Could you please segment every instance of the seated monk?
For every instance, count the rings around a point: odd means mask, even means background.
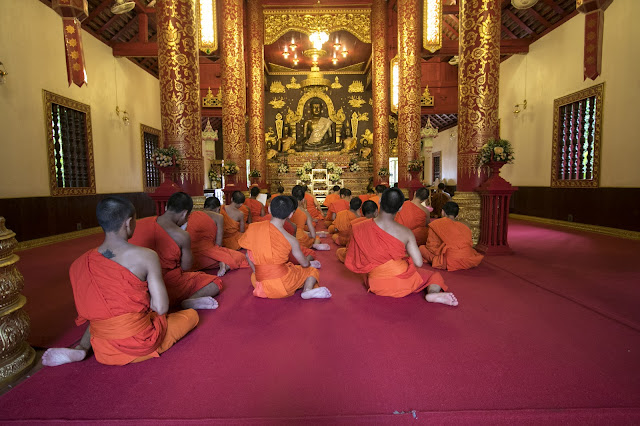
[[[369,200],[374,194],[374,191],[371,189],[369,189],[366,194],[363,194],[358,196],[361,200],[364,204],[364,202]]]
[[[303,187],[305,190],[305,197],[306,207],[310,214],[314,222],[318,222],[319,220],[324,219],[324,217],[321,212],[321,208],[319,203],[315,197],[310,192],[309,188],[305,184]]]
[[[365,275],[365,284],[371,292],[382,296],[403,297],[412,293],[427,290],[426,298],[428,302],[441,303],[457,307],[458,302],[453,294],[445,292],[447,288],[440,273],[419,269],[424,264],[414,236],[409,229],[395,222],[394,217],[404,202],[404,195],[398,188],[386,189],[381,198],[381,206],[377,218],[368,220],[353,226],[353,236],[347,250],[345,265],[351,271]]]
[[[351,237],[351,222],[358,217],[360,213],[359,211],[362,204],[361,199],[356,197],[350,200],[350,206],[349,210],[343,210],[337,213],[336,218],[331,226],[334,228],[335,232],[332,236],[333,241],[339,246],[346,246]]]
[[[245,195],[240,191],[236,191],[232,193],[232,202],[228,205],[221,207],[221,212],[224,218],[223,246],[233,250],[238,250],[241,248],[237,241],[245,231],[246,223],[246,219],[244,213],[241,209],[245,201]]]
[[[351,227],[356,225],[369,219],[375,218],[378,213],[378,206],[372,201],[368,200],[363,203],[361,208],[362,216],[358,217],[351,221]],[[341,247],[336,250],[336,256],[340,262],[344,263],[346,258],[347,248],[352,238],[352,230],[350,237],[347,243],[347,247]]]
[[[301,250],[306,259],[310,262],[312,267],[319,269],[321,268],[321,262],[315,259],[315,252],[313,249],[304,247],[301,246]],[[292,223],[290,219],[285,219],[283,227],[290,235],[295,236],[296,234],[297,226]],[[293,255],[294,254],[290,254],[289,261],[295,264],[299,264]],[[268,214],[264,217],[270,221],[272,218],[272,214]],[[295,204],[297,201],[294,197],[289,196]]]
[[[430,215],[437,218],[441,216],[442,208],[447,202],[451,200],[451,195],[444,191],[445,187],[444,183],[439,183],[437,191],[432,195],[431,200],[431,205],[433,209]]]
[[[304,188],[298,184],[292,188],[292,196],[297,202],[298,208],[292,213],[291,221],[296,227],[296,238],[302,247],[311,248],[318,250],[330,250],[329,244],[322,244],[316,233],[311,216],[305,207],[304,198]],[[308,236],[304,229],[306,225],[309,230]]]
[[[380,199],[382,194],[387,188],[385,185],[381,184],[378,185],[377,184],[375,188],[376,194],[369,198],[369,200],[374,201],[377,205],[379,209],[380,206]]]
[[[156,357],[170,348],[198,324],[199,319],[196,310],[188,309],[168,314],[169,299],[162,275],[159,257],[153,250],[129,244],[127,240],[132,236],[136,227],[135,209],[130,201],[119,197],[106,197],[97,206],[97,219],[106,234],[103,243],[96,249],[90,250],[77,259],[70,267],[70,278],[78,317],[75,322],[79,325],[90,322],[79,344],[74,348],[50,348],[43,354],[42,363],[46,366],[55,366],[83,360],[92,347],[98,362],[109,365],[123,365]]]
[[[186,272],[192,270],[193,256],[191,249],[191,239],[188,233],[181,228],[187,221],[193,207],[193,202],[190,196],[183,192],[177,192],[170,197],[167,203],[167,209],[162,216],[145,218],[137,221],[137,231],[129,242],[135,245],[150,248],[159,255],[164,280],[171,305],[181,303],[182,308],[207,309],[214,309],[218,307],[218,303],[213,297],[217,295],[222,287],[222,281],[219,277],[215,277],[202,272]]]
[[[339,194],[340,188],[338,185],[334,185],[331,190],[331,191],[327,196],[323,202],[322,205],[328,208],[334,202],[341,198]]]
[[[442,212],[442,218],[432,221],[429,226],[428,238],[425,245],[419,247],[422,257],[435,268],[453,271],[472,268],[479,265],[484,256],[473,249],[472,234],[469,228],[464,224],[456,220],[459,210],[458,204],[450,201],[443,206]]]
[[[254,288],[254,296],[265,298],[283,298],[293,295],[297,289],[302,288],[301,298],[305,299],[320,298],[330,298],[332,293],[325,287],[316,287],[319,281],[319,272],[313,268],[303,254],[297,239],[288,233],[284,228],[284,220],[293,216],[296,206],[291,198],[284,196],[278,196],[272,201],[269,211],[273,218],[268,222],[264,221],[252,225],[240,239],[241,246],[247,249],[247,258],[253,271],[251,281]],[[291,252],[298,261],[300,265],[294,265],[288,261]]]
[[[284,189],[282,186],[278,186],[276,192],[277,193],[272,194],[267,200],[266,204],[265,205],[265,211],[268,211],[268,208],[270,203],[276,196],[285,194],[284,193]]]
[[[342,188],[339,192],[341,198],[331,203],[327,212],[325,220],[325,226],[330,227],[335,219],[338,212],[349,209],[349,203],[351,199],[351,190],[346,188]]]
[[[250,198],[246,199],[244,205],[248,210],[250,214],[248,218],[248,223],[253,223],[259,221],[263,221],[265,213],[265,207],[261,202],[257,200],[257,196],[260,194],[260,190],[257,186],[253,186],[250,191]]]
[[[218,267],[218,276],[221,277],[229,270],[244,268],[249,266],[244,255],[238,251],[232,250],[222,246],[223,237],[224,219],[223,215],[219,213],[220,209],[220,201],[215,197],[208,197],[205,201],[203,211],[196,211],[191,214],[188,221],[187,230],[191,238],[191,246],[194,262],[193,270],[203,270]]]
[[[428,225],[430,216],[430,212],[428,208],[423,205],[423,203],[428,197],[428,189],[423,187],[415,192],[413,200],[409,201],[405,201],[401,209],[397,214],[395,218],[396,222],[410,229],[413,233],[416,239],[416,243],[420,246],[425,244],[427,240]]]

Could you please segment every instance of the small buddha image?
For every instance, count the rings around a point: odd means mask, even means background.
[[[291,128],[288,124],[284,129],[284,137],[281,142],[281,152],[286,153],[290,151],[290,150],[294,150],[296,142],[294,138],[292,136],[292,132]]]
[[[357,139],[353,137],[351,131],[351,127],[347,124],[344,129],[343,148],[341,152],[350,152],[356,149],[357,147]]]

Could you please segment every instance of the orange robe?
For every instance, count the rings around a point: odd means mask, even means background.
[[[142,281],[127,269],[119,264],[106,258],[94,248],[81,256],[70,266],[70,278],[78,316],[76,320],[78,326],[90,320],[91,344],[98,362],[109,365],[122,365],[155,357],[168,349],[197,325],[199,319],[196,310],[189,309],[166,315],[159,315],[151,310],[147,283]]]
[[[369,194],[364,194],[357,196],[361,199],[362,203],[363,203],[371,198],[371,195]]]
[[[171,306],[188,298],[197,291],[213,282],[222,289],[222,280],[216,276],[212,276],[202,272],[184,272],[181,267],[181,249],[166,231],[156,221],[156,217],[148,217],[137,221],[134,236],[128,241],[132,244],[152,249],[158,254],[163,274],[163,279],[166,286]]]
[[[240,223],[231,218],[226,212],[225,208],[223,205],[220,211],[224,218],[223,246],[230,249],[235,250],[239,250],[240,248],[238,241],[242,234],[240,231]],[[247,223],[245,218],[245,228]]]
[[[307,219],[306,214],[299,207],[293,214],[290,220],[296,225],[296,238],[302,247],[308,248],[312,247],[315,241],[314,239],[307,235],[304,229]]]
[[[273,225],[269,222],[261,222],[251,226],[240,239],[241,246],[247,249],[250,257],[255,266],[255,272],[251,276],[251,282],[254,287],[253,296],[265,298],[283,298],[293,295],[297,289],[302,288],[306,279],[312,275],[319,283],[319,272],[314,267],[305,268],[299,265],[294,265],[288,261],[291,250],[291,245],[284,235]]]
[[[313,249],[308,248],[301,246],[301,251],[305,257],[310,256],[315,257],[315,253]],[[290,234],[294,236],[296,232],[291,224],[287,221],[285,221],[283,226],[286,231]],[[294,264],[298,264],[297,260],[291,253],[289,260]],[[264,217],[270,221],[273,215],[269,214]]]
[[[325,222],[325,224],[328,228],[333,223],[332,214],[336,212],[336,217],[338,212],[345,210],[349,210],[350,205],[347,201],[343,199],[339,199],[331,204],[328,210]]]
[[[340,246],[346,246],[349,241],[351,236],[352,228],[351,222],[358,217],[357,215],[350,210],[344,210],[339,212],[338,212],[332,226],[335,228],[336,233],[332,235],[332,238],[335,243]]]
[[[336,256],[341,263],[344,263],[345,261],[347,250],[349,245],[352,238],[352,232],[351,232],[349,240],[348,240],[346,245],[347,247],[341,247],[336,250]],[[351,227],[352,227],[364,221],[369,220],[370,220],[370,218],[364,217],[357,217],[351,221]]]
[[[263,206],[261,202],[255,199],[247,198],[243,207],[246,206],[249,211],[251,215],[251,220],[253,224],[253,222],[264,221],[264,217],[260,216]],[[245,224],[247,221],[245,218]]]
[[[243,204],[237,209],[239,210],[243,213],[244,217],[245,224],[249,223],[248,221],[250,213],[250,212],[247,206]],[[224,206],[223,207],[224,209]]]
[[[426,244],[419,247],[423,258],[435,268],[453,271],[472,268],[480,264],[484,256],[475,251],[472,246],[472,235],[470,229],[462,223],[446,218],[441,218],[430,223],[428,237]]]
[[[315,204],[315,197],[309,193],[307,192],[305,195],[306,206],[312,218],[315,221],[319,220],[324,218],[320,212],[319,212]]]
[[[379,209],[380,206],[380,195],[375,195],[371,197],[370,196],[369,201],[374,201],[377,205]]]
[[[405,201],[403,204],[402,209],[396,214],[395,219],[396,222],[409,228],[413,233],[419,246],[425,244],[427,240],[428,229],[427,226],[427,213],[422,210],[411,201]]]
[[[430,272],[422,268],[417,269],[409,257],[408,261],[405,245],[399,240],[381,229],[372,219],[353,226],[353,236],[348,248],[344,266],[356,273],[366,274],[365,283],[371,292],[382,296],[403,297],[412,293],[421,291],[431,284],[437,284],[445,291],[447,288],[441,275],[437,272]]]
[[[336,201],[340,199],[340,197],[339,193],[329,193],[323,202],[322,205],[327,206],[325,207],[330,207],[331,204]]]
[[[442,192],[437,192],[431,196],[431,206],[433,207],[433,211],[431,213],[431,217],[441,217],[442,208],[451,198],[448,193]]]
[[[193,270],[211,269],[218,266],[219,262],[223,262],[232,269],[245,268],[249,266],[245,256],[240,252],[216,245],[217,228],[217,224],[207,213],[200,211],[193,211],[189,217],[187,231],[190,234],[194,265]]]

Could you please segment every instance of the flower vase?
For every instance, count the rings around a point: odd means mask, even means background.
[[[231,174],[225,176],[225,186],[234,185],[236,184],[237,180],[237,174]]]
[[[250,181],[251,185],[258,185],[260,178],[261,177],[250,177]]]
[[[418,180],[420,179],[418,177],[421,172],[421,170],[416,170],[418,171],[409,171],[409,173],[411,177],[411,181]]]
[[[490,178],[495,176],[499,176],[500,172],[500,169],[507,163],[503,161],[491,161],[487,163],[486,164],[488,168],[489,168],[491,172],[490,174]]]
[[[163,177],[163,183],[166,182],[173,182],[175,171],[176,173],[176,166],[168,166],[164,167],[156,166],[158,170],[162,173]]]

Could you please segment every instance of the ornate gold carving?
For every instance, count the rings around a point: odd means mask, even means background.
[[[434,106],[434,97],[430,94],[429,90],[428,85],[427,85],[421,97],[421,106],[430,107]]]
[[[442,47],[442,1],[423,0],[423,31],[422,29],[423,37],[423,47],[432,53],[438,50]],[[430,24],[436,28],[430,28]],[[433,37],[430,41],[430,34]]]
[[[339,118],[336,113],[333,102],[329,96],[325,92],[324,88],[310,87],[312,88],[307,89],[303,95],[299,100],[296,112],[296,116],[300,117],[304,117],[304,107],[307,101],[312,98],[315,97],[322,99],[326,103],[328,111],[329,118],[335,123],[340,123]]]
[[[270,86],[270,90],[269,88],[270,93],[285,93],[286,90],[283,84],[279,81],[273,81]]]
[[[358,135],[358,130],[359,118],[357,112],[353,112],[351,118],[350,123],[351,121],[351,128],[353,137],[357,139]]]
[[[398,131],[398,121],[396,117],[392,115],[389,115],[388,118],[389,124],[390,124],[392,129],[396,132]]]
[[[90,235],[102,233],[102,228],[98,227],[89,228],[79,231],[75,231],[68,233],[62,234],[31,240],[19,242],[16,247],[15,251],[21,251],[33,248],[40,247]]]
[[[398,143],[397,138],[391,138],[389,141],[389,156],[393,157],[397,157],[398,155]]]
[[[640,241],[640,232],[594,225],[584,224],[551,219],[531,216],[516,214],[509,214],[509,218],[514,219],[522,220],[550,225],[559,226],[567,228],[574,229],[581,231],[590,232],[616,237]]]
[[[370,102],[372,106],[372,115],[374,140],[373,147],[373,176],[377,178],[380,168],[389,166],[389,154],[390,148],[388,119],[389,113],[389,66],[387,42],[388,38],[387,19],[387,0],[372,0],[372,52],[371,61],[372,95]]]
[[[348,103],[354,108],[360,108],[366,101],[360,96],[350,96],[349,99]]]
[[[332,73],[357,73],[362,74],[365,70],[365,62],[361,62],[359,63],[353,64],[348,66],[337,69],[336,70],[331,72]]]
[[[308,75],[308,71],[302,71],[298,69],[291,68],[268,62],[266,74],[270,76],[304,76]],[[330,74],[341,75],[361,75],[365,74],[364,69],[356,70],[352,69],[352,67],[347,67],[337,70],[331,70]]]
[[[349,86],[348,91],[350,93],[359,93],[364,92],[364,87],[362,82],[358,80],[356,80]]]
[[[364,112],[366,113],[358,114],[358,121],[369,121],[369,116],[368,112]]]
[[[281,113],[277,113],[275,123],[276,127],[276,131],[278,138],[278,139],[282,139],[283,123],[283,117]]]
[[[300,115],[296,115],[293,110],[292,111],[289,107],[286,117],[286,123],[290,124],[294,124],[297,123],[302,120],[302,116]]]
[[[373,138],[374,134],[368,129],[366,129],[361,139],[361,143],[364,145],[371,145],[373,142]]]
[[[250,119],[249,128],[249,155],[251,168],[260,171],[260,184],[264,183],[268,177],[266,146],[263,139],[265,127],[265,102],[264,79],[264,31],[262,5],[260,1],[246,2],[248,10],[247,19],[254,24],[249,27],[249,50],[248,55],[249,61],[249,81],[248,88],[249,98],[248,102]]]
[[[270,101],[269,100],[269,104],[275,109],[282,109],[286,104],[285,99],[281,97],[277,97]]]
[[[368,101],[369,105],[373,106],[373,99],[371,98],[370,97]]]
[[[292,89],[300,89],[301,87],[299,83],[298,84],[295,77],[291,77],[291,82],[285,86],[287,87],[285,88]]]
[[[218,95],[213,95],[210,86],[208,92],[206,96],[202,98],[202,106],[205,108],[218,107],[222,107],[222,91],[220,87],[217,94]]]
[[[63,196],[90,195],[96,193],[92,132],[91,111],[90,106],[56,94],[43,90],[44,117],[47,136],[47,140],[49,167],[49,172],[50,192],[52,196]],[[60,188],[57,183],[55,150],[54,141],[54,134],[52,126],[52,104],[56,104],[85,113],[86,123],[86,141],[87,171],[89,182],[89,187],[76,187]]]
[[[458,217],[459,221],[467,225],[471,230],[473,243],[475,246],[478,242],[480,231],[481,203],[481,199],[479,194],[475,192],[456,192],[452,199],[454,202],[458,203],[460,210]]]
[[[312,9],[304,9],[264,10],[264,44],[268,45],[273,43],[289,31],[297,31],[309,35],[313,32],[321,30],[330,33],[342,30],[348,31],[364,43],[371,43],[370,20],[370,11],[366,9],[335,9],[316,8]]]
[[[331,88],[334,89],[339,89],[343,87],[339,80],[338,76],[336,76],[334,81],[335,82],[331,84]]]

